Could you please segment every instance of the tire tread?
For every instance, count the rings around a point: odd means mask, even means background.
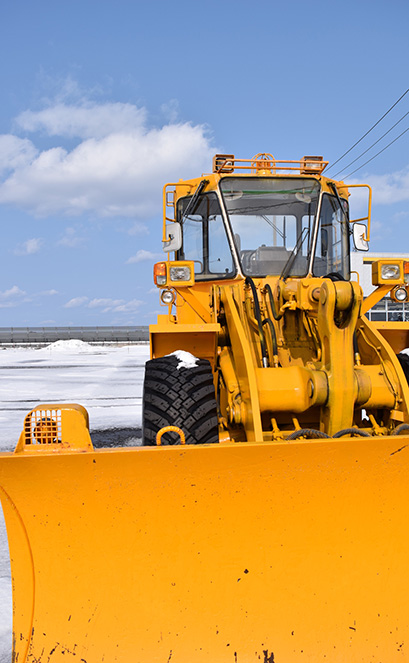
[[[182,429],[185,434],[187,444],[218,443],[218,425],[217,410],[211,365],[207,360],[199,359],[196,366],[189,368],[177,368],[179,361],[176,356],[171,355],[151,360],[146,363],[143,399],[143,445],[156,445],[156,433],[165,426],[173,425]],[[179,437],[176,433],[165,433],[162,438],[162,444],[180,444]]]

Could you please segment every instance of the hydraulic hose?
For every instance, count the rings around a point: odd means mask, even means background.
[[[339,431],[333,435],[333,438],[339,438],[347,435],[350,436],[367,437],[371,437],[370,433],[367,432],[363,430],[355,428],[347,428]]]
[[[299,429],[290,434],[286,439],[292,441],[290,440],[295,440],[304,437],[307,439],[328,439],[331,437],[324,432],[318,430],[312,429]]]
[[[404,432],[409,430],[409,425],[404,423],[396,427],[392,433],[390,434],[394,436],[395,436],[399,435]]]
[[[263,325],[261,317],[260,307],[257,292],[253,279],[247,276],[245,282],[246,285],[250,286],[254,302],[255,315],[258,327],[259,333],[260,342],[262,358],[262,363],[263,367],[268,367],[269,365],[264,334]]]
[[[277,342],[276,331],[273,323],[271,319],[272,318],[265,318],[262,323],[264,325],[268,325],[271,334],[272,340],[273,351],[273,355],[277,355],[278,354],[277,347]]]
[[[271,287],[268,283],[265,286],[265,291],[267,292],[269,299],[274,319],[277,321],[281,319],[283,315],[283,313],[278,314],[276,310],[275,303]]]

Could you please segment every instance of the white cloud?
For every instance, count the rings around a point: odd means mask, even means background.
[[[0,292],[0,308],[10,308],[31,302],[38,302],[39,298],[58,295],[58,291],[54,289],[32,293],[30,294],[20,288],[16,284],[10,288],[4,291]]]
[[[349,182],[354,183],[359,183],[364,182],[368,184],[372,187],[373,195],[373,202],[377,204],[390,204],[397,203],[409,200],[409,167],[402,170],[382,175],[373,175],[369,174],[363,175],[359,181],[354,179]],[[358,201],[367,201],[368,195],[366,189],[351,189],[352,196]]]
[[[110,103],[100,104],[83,102],[78,105],[59,103],[37,112],[26,110],[16,118],[16,125],[25,131],[30,132],[42,131],[50,136],[55,136],[86,139],[91,138],[101,138],[117,132],[129,132],[144,126],[146,119],[146,110],[130,104],[118,103]]]
[[[2,292],[0,292],[0,299],[7,299],[11,297],[26,295],[26,292],[22,290],[17,286],[15,285],[9,289]]]
[[[102,312],[105,313],[112,312],[127,313],[136,311],[143,303],[142,301],[134,299],[127,302],[127,301],[121,299],[101,298],[97,298],[92,300],[88,303],[88,308],[103,308]]]
[[[129,258],[126,262],[126,264],[130,264],[137,263],[145,261],[151,261],[160,260],[161,258],[165,259],[164,254],[159,253],[155,253],[143,249],[139,249],[135,255]]]
[[[179,113],[179,103],[177,99],[172,99],[165,103],[161,105],[161,110],[165,118],[170,122],[174,123],[177,121]]]
[[[373,198],[375,203],[380,204],[389,204],[401,202],[409,200],[409,166],[403,170],[388,174],[382,175],[370,175],[366,178],[373,190]]]
[[[88,302],[88,297],[84,296],[79,296],[81,297],[76,297],[69,300],[65,305],[64,303],[64,308],[71,308],[78,307],[82,306]]]
[[[0,308],[10,308],[16,306],[23,301],[27,293],[19,288],[18,286],[14,285],[10,289],[0,292]]]
[[[150,127],[146,110],[133,105],[116,103],[102,104],[81,102],[75,105],[59,102],[39,112],[26,111],[17,118],[17,127],[26,131],[42,131],[51,136],[58,136],[58,145],[39,152],[31,141],[14,136],[0,136],[0,140],[8,147],[0,162],[7,175],[0,184],[0,203],[13,205],[40,216],[56,214],[75,215],[91,213],[101,216],[118,216],[145,219],[161,212],[162,186],[166,182],[194,176],[210,168],[212,156],[218,148],[212,147],[206,126],[187,123],[170,123],[158,128]],[[77,143],[73,148],[67,149],[66,138],[77,138]]]
[[[43,291],[38,293],[38,296],[53,296],[59,294],[57,290],[53,289],[49,289],[51,290]]]
[[[103,308],[107,311],[112,309],[112,308],[125,303],[125,300],[120,299],[102,298],[95,298],[89,302],[88,307],[91,308],[99,308],[99,307]]]
[[[134,299],[122,304],[117,306],[113,308],[113,312],[130,313],[139,310],[139,309],[144,303],[143,301],[135,299]]]
[[[67,247],[68,248],[77,248],[85,243],[85,238],[81,237],[76,234],[77,233],[76,229],[71,227],[66,227],[64,236],[57,242],[58,245]]]
[[[40,298],[45,297],[54,296],[58,294],[58,290],[52,289],[29,294],[16,285],[15,285],[4,291],[0,292],[0,308],[12,308],[23,304],[32,303],[36,303]]]
[[[0,136],[0,174],[1,174],[7,171],[13,171],[24,166],[31,163],[37,155],[37,150],[29,139],[22,139],[16,136],[8,134],[4,134]]]
[[[137,311],[144,303],[143,301],[135,299],[128,301],[122,299],[104,298],[96,298],[89,300],[89,298],[85,296],[80,296],[70,300],[63,306],[66,308],[71,308],[84,306],[91,309],[102,309],[102,313],[114,312],[117,313],[131,313]]]
[[[21,256],[34,254],[38,252],[43,244],[43,240],[40,238],[31,238],[17,247],[14,252],[17,255]]]
[[[149,233],[148,227],[144,224],[140,222],[136,222],[127,230],[128,234],[132,236],[139,235],[148,235]]]

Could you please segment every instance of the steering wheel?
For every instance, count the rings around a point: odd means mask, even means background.
[[[322,277],[323,278],[327,278],[333,281],[344,281],[346,280],[343,275],[339,272],[331,272]]]

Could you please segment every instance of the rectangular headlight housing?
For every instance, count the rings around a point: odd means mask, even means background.
[[[373,285],[381,285],[385,284],[396,285],[404,283],[404,260],[379,260],[372,263],[372,281]]]
[[[194,285],[194,261],[165,261],[167,262],[156,263],[154,267],[154,282],[159,287],[185,287]]]
[[[170,279],[172,282],[185,281],[191,281],[191,271],[190,266],[186,265],[182,266],[176,265],[178,266],[171,266],[169,271],[170,275]]]

